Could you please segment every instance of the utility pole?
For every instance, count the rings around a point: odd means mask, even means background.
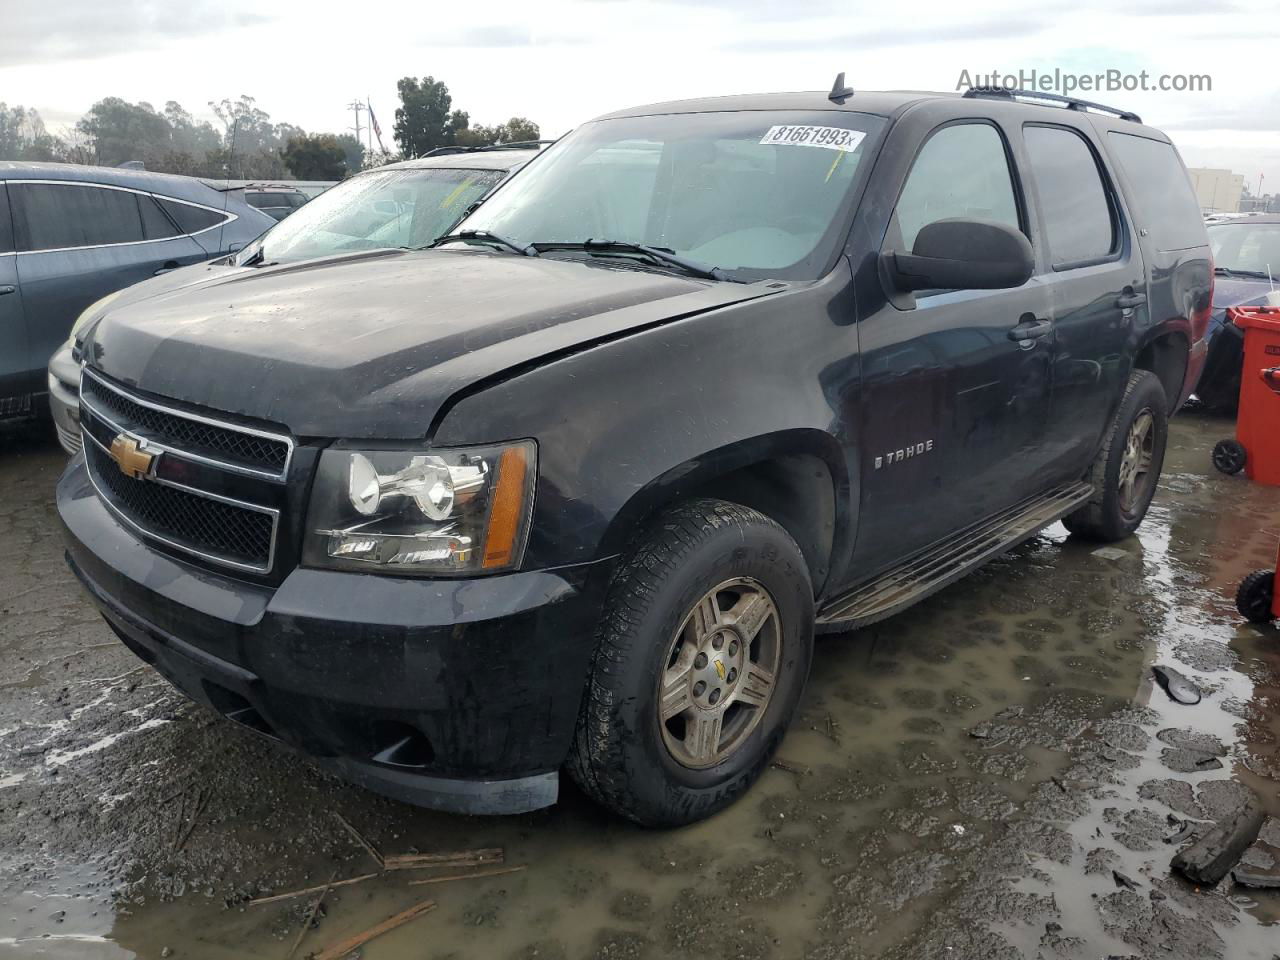
[[[357,99],[346,106],[354,112],[355,124],[354,131],[357,142],[360,142],[362,126],[361,125],[360,113],[365,105]]]

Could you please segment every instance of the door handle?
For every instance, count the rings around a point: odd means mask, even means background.
[[[12,294],[16,292],[16,287],[13,285],[0,285],[0,295]]]
[[[1053,328],[1052,320],[1035,317],[1031,315],[1024,315],[1018,324],[1008,332],[1008,339],[1017,342],[1026,342],[1044,337],[1050,334]]]
[[[1146,303],[1148,298],[1145,293],[1134,292],[1130,289],[1115,300],[1115,306],[1124,310],[1128,310]]]
[[[154,271],[153,276],[159,276],[178,268],[180,266],[178,262],[170,260],[164,263],[161,268]]]

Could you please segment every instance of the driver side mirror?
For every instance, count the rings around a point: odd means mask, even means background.
[[[1034,274],[1034,254],[1029,240],[1019,231],[1005,224],[992,221],[954,218],[934,221],[919,230],[910,254],[887,252],[882,255],[888,276],[899,291],[958,289],[1005,289],[1021,286]]]

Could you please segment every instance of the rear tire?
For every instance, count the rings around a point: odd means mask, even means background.
[[[1084,538],[1106,542],[1122,540],[1132,534],[1142,522],[1155,492],[1163,464],[1168,434],[1167,398],[1160,380],[1150,371],[1135,370],[1131,375],[1124,395],[1089,475],[1095,491],[1090,501],[1065,518],[1063,523],[1071,533]]]
[[[609,588],[567,771],[587,794],[611,811],[646,826],[678,826],[706,818],[733,803],[765,769],[784,735],[802,693],[811,663],[814,619],[813,592],[807,568],[799,548],[783,528],[759,512],[725,501],[695,500],[663,513],[646,529],[622,559]]]
[[[1241,583],[1236,594],[1236,604],[1238,612],[1249,622],[1257,624],[1271,623],[1275,618],[1273,611],[1274,589],[1276,572],[1272,570],[1260,570],[1250,574]]]

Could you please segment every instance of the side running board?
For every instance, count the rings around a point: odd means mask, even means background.
[[[1025,500],[999,514],[963,529],[955,534],[916,553],[894,568],[838,597],[830,600],[819,610],[816,627],[819,632],[844,631],[878,622],[948,586],[987,561],[1021,544],[1040,530],[1070,513],[1090,499],[1094,491],[1090,484],[1075,482],[1060,486],[1046,494]]]

